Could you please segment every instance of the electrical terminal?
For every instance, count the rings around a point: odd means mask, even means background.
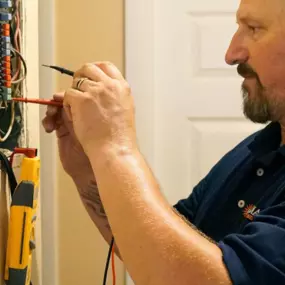
[[[8,22],[12,20],[12,14],[7,12],[0,12],[0,22]]]
[[[11,9],[13,4],[12,1],[8,1],[2,0],[0,2],[0,9]]]
[[[1,96],[3,95],[4,102],[5,101],[11,101],[12,99],[12,93],[11,88],[6,88],[8,87],[1,86],[0,89]]]
[[[10,22],[12,19],[12,15],[11,11],[12,5],[12,1],[8,1],[0,0],[0,73],[1,71],[0,80],[0,98],[5,102],[12,100],[12,87],[11,64],[11,48],[10,27]]]

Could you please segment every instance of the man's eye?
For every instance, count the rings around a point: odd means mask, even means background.
[[[251,31],[255,33],[256,32],[260,29],[257,27],[248,25],[248,27]]]

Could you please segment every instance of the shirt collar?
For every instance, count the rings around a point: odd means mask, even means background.
[[[281,141],[281,127],[279,123],[277,122],[273,122],[269,124],[255,136],[254,140],[250,143],[248,147],[251,152],[254,156],[255,158],[260,159],[266,164],[270,164],[274,158],[275,158],[277,153],[281,154],[284,158],[285,160],[285,145],[281,146],[280,147]]]

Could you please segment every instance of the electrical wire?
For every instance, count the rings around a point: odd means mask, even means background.
[[[22,82],[26,79],[27,73],[27,65],[24,58],[23,57],[21,53],[17,50],[13,48],[11,48],[11,51],[17,55],[17,57],[19,57],[23,65],[24,73],[24,75],[20,78],[16,80],[13,80],[12,78],[12,84],[18,84]],[[14,77],[13,75],[13,79],[15,77],[16,79],[16,73]]]
[[[19,6],[20,2],[21,1],[17,0],[15,2],[15,13],[14,18],[16,26],[16,29],[14,35],[14,47],[20,54],[21,50],[21,36],[20,21],[20,17]],[[15,73],[12,79],[12,81],[15,81],[19,75],[21,70],[21,62],[18,57],[17,60],[17,68]]]
[[[112,238],[109,249],[106,263],[105,268],[104,274],[103,285],[106,285],[107,283],[108,270],[111,256],[112,251],[114,244],[114,237],[112,237]]]
[[[5,142],[10,135],[12,131],[15,119],[15,102],[11,102],[11,117],[9,126],[7,131],[5,135],[4,134],[4,138],[3,136],[2,138],[0,134],[0,142]]]
[[[4,97],[3,93],[0,93],[1,99],[3,100],[0,100],[0,120],[2,119],[6,111],[7,107],[6,103],[5,105],[6,102],[4,102]]]
[[[113,243],[112,252],[112,273],[113,281],[113,285],[116,285],[116,277],[115,262],[115,246]]]
[[[8,180],[10,188],[11,197],[12,197],[14,193],[17,186],[17,180],[13,171],[12,165],[10,163],[8,159],[4,153],[0,151],[0,160],[2,163],[1,165],[3,166],[2,171],[3,169],[6,173],[8,177]]]

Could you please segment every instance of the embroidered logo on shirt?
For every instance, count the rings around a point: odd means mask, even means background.
[[[260,210],[261,209],[257,209],[255,205],[251,204],[247,206],[243,211],[243,216],[247,219],[251,221],[252,221],[255,215],[259,214]]]

